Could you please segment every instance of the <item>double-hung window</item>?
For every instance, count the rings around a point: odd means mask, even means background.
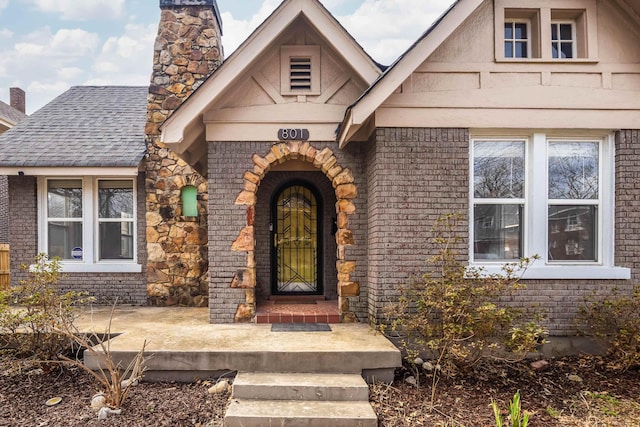
[[[84,177],[42,177],[39,181],[39,210],[40,214],[39,250],[53,257],[59,257],[63,262],[63,271],[74,272],[139,272],[141,268],[136,262],[137,257],[136,232],[136,187],[134,178],[102,178],[86,176]]]
[[[471,205],[472,229],[470,251],[471,263],[498,272],[502,264],[537,255],[541,258],[525,272],[525,278],[591,278],[627,279],[630,273],[629,269],[614,267],[614,240],[613,137],[593,138],[558,137],[540,132],[525,138],[473,138],[471,146]]]
[[[63,260],[70,260],[81,257],[80,252],[83,245],[83,187],[81,179],[52,179],[47,181],[47,205],[46,236],[47,240],[46,251],[50,257],[58,257]]]
[[[523,256],[523,224],[525,196],[525,141],[505,140],[487,141],[480,140],[473,143],[473,173],[474,239],[473,251],[475,260],[516,260]]]
[[[600,209],[600,143],[589,141],[552,141],[548,142],[548,262],[553,263],[570,261],[585,262],[599,262],[598,218]]]

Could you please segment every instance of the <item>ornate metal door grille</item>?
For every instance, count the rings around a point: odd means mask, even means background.
[[[273,233],[275,279],[273,285],[273,291],[278,294],[317,294],[322,291],[319,278],[319,211],[317,199],[311,189],[303,185],[292,185],[282,190],[278,196],[274,207],[275,221]]]

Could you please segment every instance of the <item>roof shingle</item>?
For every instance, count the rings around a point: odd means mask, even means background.
[[[14,125],[27,117],[28,116],[24,113],[1,101],[0,102],[0,119],[4,118]]]
[[[71,88],[11,129],[0,136],[0,167],[137,167],[145,154],[145,129],[148,87],[103,86],[77,86]]]

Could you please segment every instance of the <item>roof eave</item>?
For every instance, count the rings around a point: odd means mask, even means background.
[[[161,142],[180,152],[186,152],[195,141],[188,141],[189,129],[194,127],[203,128],[201,115],[217,102],[221,95],[253,62],[263,52],[301,15],[305,15],[312,25],[322,34],[327,35],[331,32],[345,35],[339,39],[340,46],[334,46],[338,52],[350,51],[346,59],[352,59],[355,63],[353,67],[367,83],[372,84],[382,72],[378,65],[361,47],[355,40],[323,6],[315,0],[311,3],[307,0],[285,0],[195,92],[169,117],[161,127]],[[332,42],[332,37],[325,37],[328,42]]]
[[[390,66],[354,104],[349,107],[341,128],[340,138],[357,133],[347,128],[356,126],[361,127],[390,95],[449,37],[485,0],[458,0],[402,55]],[[340,139],[341,146],[346,146],[349,141]],[[350,119],[347,123],[347,114]]]

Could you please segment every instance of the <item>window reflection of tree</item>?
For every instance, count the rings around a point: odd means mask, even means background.
[[[476,198],[522,198],[524,194],[524,144],[519,142],[507,143],[483,142],[476,144],[477,154],[474,160],[475,181],[474,190]]]
[[[598,144],[593,142],[585,143],[550,143],[549,170],[549,198],[554,199],[597,199],[599,186]]]

